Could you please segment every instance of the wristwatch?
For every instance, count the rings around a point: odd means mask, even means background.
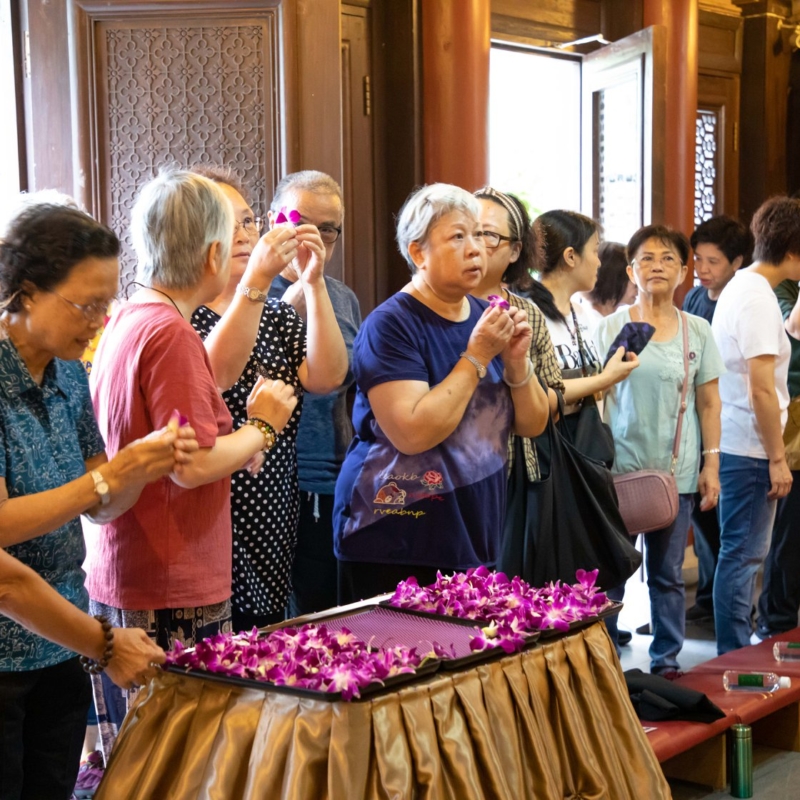
[[[95,491],[98,496],[101,507],[102,506],[109,505],[111,498],[109,486],[102,474],[97,470],[91,470],[90,474],[94,482]]]
[[[460,354],[460,358],[464,358],[472,364],[476,369],[479,379],[481,379],[485,377],[487,373],[487,368],[482,364],[474,357],[465,351]]]
[[[245,286],[242,284],[238,284],[236,288],[236,292],[243,295],[253,302],[265,303],[268,297],[269,296],[256,288],[252,288]]]

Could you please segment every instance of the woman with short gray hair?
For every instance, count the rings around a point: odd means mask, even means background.
[[[109,455],[140,437],[147,426],[192,424],[200,450],[173,478],[149,486],[131,510],[103,528],[99,536],[89,538],[86,568],[92,613],[102,613],[117,627],[141,627],[166,650],[178,639],[185,645],[220,631],[230,631],[232,536],[230,498],[230,474],[248,465],[257,470],[263,462],[263,451],[272,447],[297,403],[293,389],[280,381],[259,379],[249,396],[247,420],[233,433],[230,415],[220,395],[203,344],[188,320],[196,308],[216,297],[227,283],[234,219],[230,202],[214,182],[188,172],[172,171],[160,175],[143,188],[133,211],[133,232],[138,259],[139,290],[115,311],[97,350],[91,382],[94,405]],[[103,730],[105,751],[114,732]]]
[[[344,602],[392,590],[398,581],[414,575],[421,584],[434,581],[437,570],[450,571],[496,563],[505,510],[508,435],[512,431],[523,436],[536,436],[544,429],[549,411],[546,395],[537,381],[528,356],[532,331],[522,310],[492,306],[469,295],[480,283],[486,270],[478,201],[468,192],[448,184],[433,184],[419,190],[406,201],[397,221],[397,242],[412,271],[411,282],[370,314],[355,340],[353,368],[358,388],[353,417],[356,432],[337,483],[334,513],[335,544],[340,570],[340,600]]]

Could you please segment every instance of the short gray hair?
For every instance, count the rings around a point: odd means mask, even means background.
[[[443,183],[436,183],[421,187],[408,197],[398,215],[396,239],[399,251],[409,264],[412,274],[416,272],[416,267],[408,252],[411,243],[416,242],[422,245],[426,243],[432,229],[443,216],[454,211],[459,211],[478,220],[480,215],[480,204],[472,194],[457,186]]]
[[[220,264],[227,264],[232,246],[234,219],[232,205],[218,185],[211,180],[188,171],[171,169],[162,172],[142,188],[133,209],[130,229],[134,247],[138,258],[137,279],[147,286],[158,285],[178,290],[193,289],[202,279],[204,261],[212,242],[219,242]]]
[[[292,173],[282,178],[276,187],[270,206],[270,211],[277,212],[285,204],[284,199],[286,194],[294,190],[307,191],[322,194],[331,194],[338,198],[343,209],[344,205],[341,187],[330,175],[316,170],[305,170]]]

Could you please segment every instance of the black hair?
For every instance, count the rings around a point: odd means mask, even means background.
[[[672,248],[678,253],[682,265],[688,262],[690,246],[687,237],[681,232],[664,225],[657,224],[644,226],[635,232],[629,241],[626,247],[628,262],[632,263],[636,253],[645,242],[652,238],[657,239],[665,245]]]
[[[532,273],[540,270],[543,260],[543,252],[540,241],[532,225],[527,209],[524,204],[516,195],[509,193],[503,193],[514,205],[519,213],[523,231],[516,230],[517,226],[512,216],[501,202],[489,192],[478,191],[474,194],[479,199],[490,200],[506,211],[509,227],[513,240],[522,244],[519,256],[515,262],[509,264],[501,280],[510,286],[512,292],[521,293],[529,291],[534,281]]]
[[[119,256],[120,244],[115,233],[82,211],[61,205],[37,204],[24,209],[10,223],[5,237],[0,243],[0,308],[14,313],[21,310],[26,284],[43,291],[49,291],[65,280],[76,265],[87,258],[111,258]]]
[[[749,265],[752,261],[754,242],[753,234],[743,223],[729,216],[721,215],[709,219],[700,224],[693,232],[690,241],[692,249],[696,251],[697,245],[705,243],[715,245],[725,256],[730,263],[734,262],[737,257],[742,256],[742,267]]]
[[[751,229],[755,238],[754,259],[772,265],[780,265],[790,254],[800,257],[800,200],[782,196],[778,196],[765,201],[756,212],[751,223]]]
[[[627,271],[628,262],[626,257],[625,246],[620,243],[607,241],[600,244],[598,252],[601,263],[597,275],[597,280],[594,287],[588,294],[589,299],[596,305],[605,305],[611,303],[615,307],[622,301],[630,283]]]
[[[563,253],[569,246],[581,255],[586,245],[592,236],[600,231],[600,225],[591,218],[576,212],[564,210],[552,210],[539,215],[534,224],[534,229],[543,247],[544,257],[540,271],[542,276],[550,274],[564,267],[565,263]],[[554,321],[565,321],[563,316],[556,306],[553,295],[540,281],[533,281],[527,293],[531,300],[538,306],[545,316]]]

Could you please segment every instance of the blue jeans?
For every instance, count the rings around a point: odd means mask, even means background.
[[[677,657],[683,645],[685,630],[685,587],[682,570],[690,520],[695,498],[690,494],[680,494],[677,518],[669,527],[645,534],[645,560],[647,572],[653,638],[649,651],[651,660],[650,671],[656,673],[679,668]],[[621,600],[624,593],[624,587],[617,587],[608,592],[610,599]],[[616,618],[607,628],[616,646]]]
[[[766,498],[771,485],[768,460],[721,453],[720,465],[721,500],[720,507],[721,544],[714,584],[714,608],[718,655],[749,645],[752,631],[751,612],[757,572],[767,553],[769,535],[775,518],[776,501]]]

